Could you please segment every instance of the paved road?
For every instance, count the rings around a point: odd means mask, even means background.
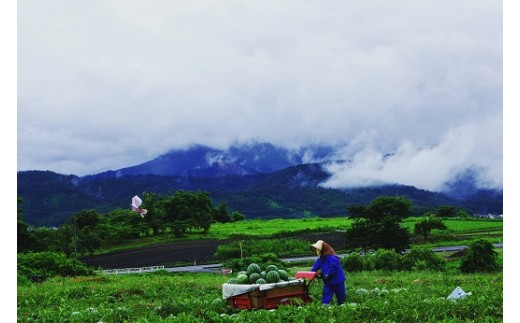
[[[220,273],[222,268],[222,264],[210,264],[208,265],[187,266],[181,267],[166,268],[164,269],[170,272],[203,272]],[[468,248],[464,245],[458,245],[460,246],[455,246],[435,247],[432,249],[436,252],[445,252],[458,251]],[[310,261],[316,259],[316,256],[309,257],[302,257],[284,258],[280,259],[285,262],[292,263],[290,262]],[[494,244],[494,246],[498,248],[502,248],[504,244]],[[343,257],[347,256],[347,254],[339,254],[338,256],[342,258]]]
[[[436,252],[442,252],[455,251],[459,251],[467,248],[468,247],[464,245],[461,245],[457,246],[451,246],[439,247],[435,247],[432,249]],[[503,244],[495,244],[493,245],[497,248],[502,248],[503,246]]]

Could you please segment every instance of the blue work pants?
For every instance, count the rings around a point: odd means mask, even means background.
[[[326,285],[326,283],[323,287],[322,298],[322,304],[330,304],[330,303],[332,299],[333,295],[336,295],[338,305],[344,304],[346,300],[346,293],[345,284],[346,283],[342,282],[334,285]]]

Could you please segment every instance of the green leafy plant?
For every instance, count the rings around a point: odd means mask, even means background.
[[[273,253],[265,253],[258,256],[245,257],[241,259],[232,259],[228,260],[223,263],[223,267],[231,269],[236,272],[243,270],[248,267],[249,264],[254,263],[258,264],[261,268],[265,268],[269,265],[274,265],[281,269],[285,269],[286,265]]]
[[[470,245],[466,254],[463,258],[460,266],[460,270],[465,273],[484,272],[493,272],[498,271],[500,267],[497,262],[497,253],[494,249],[493,244],[488,241],[483,239],[480,239],[475,241]]]
[[[401,256],[393,250],[383,249],[378,249],[373,256],[374,262],[374,268],[378,270],[398,270],[402,269],[402,265]]]
[[[352,253],[347,256],[341,259],[341,264],[344,270],[348,272],[355,272],[364,270],[363,257],[357,253]]]
[[[36,253],[20,253],[17,257],[18,274],[32,281],[40,282],[54,276],[67,276],[90,275],[94,273],[94,270],[75,258],[70,258],[61,253],[47,252],[38,252]]]
[[[408,253],[403,256],[403,269],[412,270],[410,269],[429,270],[442,271],[446,270],[446,260],[440,256],[436,254],[431,248],[421,247],[414,246]]]

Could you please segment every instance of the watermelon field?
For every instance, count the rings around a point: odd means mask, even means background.
[[[347,302],[345,306],[324,307],[320,305],[322,284],[320,280],[311,284],[309,295],[315,299],[312,303],[304,305],[282,306],[275,310],[254,309],[246,310],[231,308],[222,297],[222,286],[228,279],[227,275],[207,273],[170,273],[164,271],[149,274],[117,275],[105,276],[101,275],[69,278],[54,278],[42,283],[18,287],[17,309],[19,322],[234,322],[501,322],[503,318],[503,274],[458,274],[447,272],[395,272],[373,271],[347,274]],[[451,300],[446,299],[457,286],[471,294],[463,299]],[[288,268],[289,275],[293,275],[300,270],[308,270],[309,266]]]

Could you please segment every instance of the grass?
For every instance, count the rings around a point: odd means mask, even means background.
[[[17,321],[22,322],[260,322],[493,322],[501,322],[503,318],[503,272],[491,274],[461,274],[458,270],[459,260],[449,260],[447,272],[414,271],[410,272],[396,272],[374,271],[347,274],[347,305],[325,308],[320,305],[322,285],[321,281],[314,282],[308,291],[315,301],[304,306],[284,306],[274,311],[258,310],[251,311],[232,309],[222,297],[222,285],[230,277],[219,274],[203,273],[170,273],[163,271],[147,274],[118,275],[106,276],[100,275],[69,278],[56,277],[42,283],[21,284],[17,286]],[[311,218],[296,220],[254,220],[235,223],[214,225],[209,232],[212,237],[220,239],[234,237],[245,232],[254,232],[253,237],[267,237],[308,230],[336,230],[347,227],[349,219],[341,218],[318,219]],[[457,237],[489,236],[492,240],[502,236],[502,222],[450,220],[448,228]],[[458,286],[473,294],[462,300],[450,301],[445,298]],[[314,261],[303,261],[289,266],[289,274],[293,276],[299,270],[308,271]],[[496,249],[499,254],[498,258],[499,264],[503,263],[503,249]],[[163,239],[141,239],[141,243],[148,241],[155,243]],[[413,227],[414,219],[408,219],[405,225]],[[194,232],[190,239],[200,239],[200,235]],[[457,240],[455,244],[467,244],[468,240]],[[434,244],[445,243],[453,245],[453,241],[439,241]],[[452,253],[443,253],[447,257]]]
[[[99,254],[159,244],[196,240],[253,239],[275,237],[285,237],[300,233],[326,232],[349,229],[353,220],[344,217],[322,218],[316,218],[290,219],[274,219],[266,220],[258,219],[248,220],[231,223],[214,223],[205,236],[200,229],[189,232],[184,238],[175,238],[169,233],[154,236],[142,237],[122,243],[105,246],[95,254]],[[431,239],[425,245],[430,247],[454,245],[467,245],[473,238],[485,238],[494,243],[501,243],[503,239],[503,222],[499,220],[473,219],[445,219],[444,222],[449,229],[444,232],[434,231]],[[403,226],[413,233],[414,224],[422,218],[412,217],[403,220]]]
[[[55,278],[42,283],[18,286],[17,317],[20,322],[252,322],[268,321],[273,322],[476,322],[502,322],[503,308],[503,274],[461,274],[454,272],[374,272],[347,273],[347,306],[325,308],[320,306],[322,283],[317,281],[311,285],[309,293],[314,299],[312,303],[301,307],[293,306],[281,307],[275,311],[257,310],[250,311],[230,308],[222,297],[222,285],[229,277],[221,275],[204,273],[161,273],[111,276],[96,276],[69,278]],[[473,294],[462,300],[450,301],[445,298],[458,286]],[[290,268],[288,273],[293,274],[299,270],[309,270],[308,266]]]

